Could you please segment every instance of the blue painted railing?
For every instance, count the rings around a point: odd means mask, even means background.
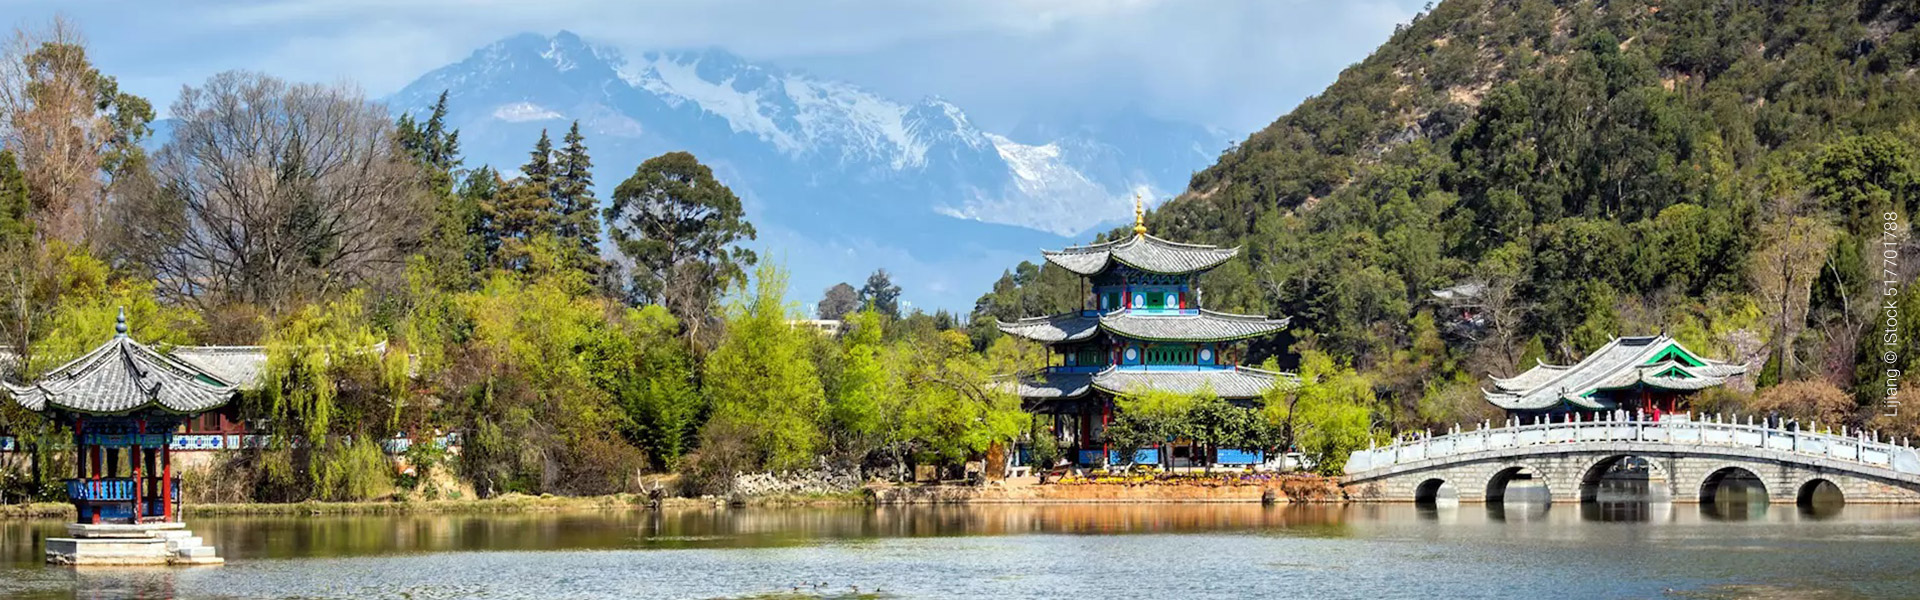
[[[131,479],[70,479],[66,481],[69,498],[78,501],[132,501],[134,496],[135,482]]]

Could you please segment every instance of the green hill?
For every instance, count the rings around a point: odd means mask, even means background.
[[[1175,240],[1244,246],[1246,257],[1206,277],[1206,304],[1215,308],[1295,316],[1295,338],[1254,352],[1287,359],[1310,347],[1332,352],[1370,374],[1386,405],[1377,410],[1396,430],[1483,416],[1478,389],[1487,373],[1509,374],[1535,360],[1572,361],[1615,336],[1668,331],[1703,353],[1754,363],[1746,385],[1808,379],[1847,390],[1863,408],[1885,392],[1880,357],[1883,279],[1912,280],[1918,258],[1884,273],[1879,254],[1889,214],[1910,258],[1920,147],[1920,8],[1906,2],[1857,2],[1448,0],[1417,17],[1325,90],[1223,154],[1218,163],[1194,175],[1189,190],[1148,216],[1151,232]],[[1024,265],[980,299],[975,318],[981,336],[993,320],[1073,306],[1077,292],[1055,268]],[[1920,366],[1910,340],[1920,324],[1920,292],[1899,295],[1908,333],[1902,366]],[[1466,299],[1440,300],[1431,291],[1465,283]],[[1706,402],[1747,403],[1734,391]]]

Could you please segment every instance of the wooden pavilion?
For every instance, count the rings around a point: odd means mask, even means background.
[[[47,539],[48,562],[67,564],[218,564],[213,547],[203,545],[180,522],[180,483],[173,470],[172,450],[174,432],[197,415],[227,405],[237,394],[237,384],[130,339],[123,309],[112,340],[26,384],[0,382],[18,404],[72,429],[76,451],[76,475],[65,484],[79,518],[67,528],[74,537]]]

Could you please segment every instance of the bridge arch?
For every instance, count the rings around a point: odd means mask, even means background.
[[[1599,501],[1605,483],[1612,482],[1634,489],[1624,489],[1619,491],[1642,496],[1642,500],[1659,502],[1670,501],[1673,496],[1673,480],[1664,465],[1649,455],[1623,453],[1601,456],[1587,463],[1580,471],[1578,498],[1582,503]],[[1644,484],[1644,489],[1637,489],[1638,484]]]
[[[1796,494],[1796,504],[1803,508],[1807,508],[1844,505],[1846,500],[1844,491],[1837,483],[1825,477],[1815,477],[1807,480],[1800,485]]]
[[[1526,481],[1537,484],[1538,492],[1526,492],[1515,494],[1510,498],[1517,501],[1538,502],[1551,502],[1553,498],[1553,490],[1545,471],[1533,465],[1522,462],[1502,465],[1489,476],[1484,487],[1484,500],[1488,503],[1500,503],[1509,499],[1509,485],[1517,481]]]
[[[1770,503],[1770,491],[1758,474],[1744,466],[1728,464],[1711,470],[1701,482],[1699,488],[1699,500],[1701,504],[1714,504],[1723,502]]]
[[[1417,505],[1433,505],[1440,501],[1458,501],[1458,495],[1457,490],[1453,484],[1444,479],[1435,477],[1423,480],[1415,489],[1414,500]]]

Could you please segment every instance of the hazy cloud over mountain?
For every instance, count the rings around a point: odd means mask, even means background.
[[[247,67],[298,80],[358,82],[376,97],[392,93],[422,73],[461,58],[474,48],[515,32],[568,30],[641,49],[720,46],[751,60],[772,61],[829,77],[862,82],[896,98],[939,95],[962,105],[983,125],[999,129],[1132,107],[1152,115],[1220,128],[1238,137],[1264,124],[1358,59],[1418,10],[1423,0],[1229,0],[1197,4],[1170,0],[972,0],[961,2],[714,0],[695,2],[651,0],[456,1],[300,0],[169,3],[84,1],[55,3],[0,0],[0,12],[24,20],[42,20],[59,10],[77,19],[91,39],[98,62],[130,88],[166,106],[182,84],[197,84],[212,72]]]

